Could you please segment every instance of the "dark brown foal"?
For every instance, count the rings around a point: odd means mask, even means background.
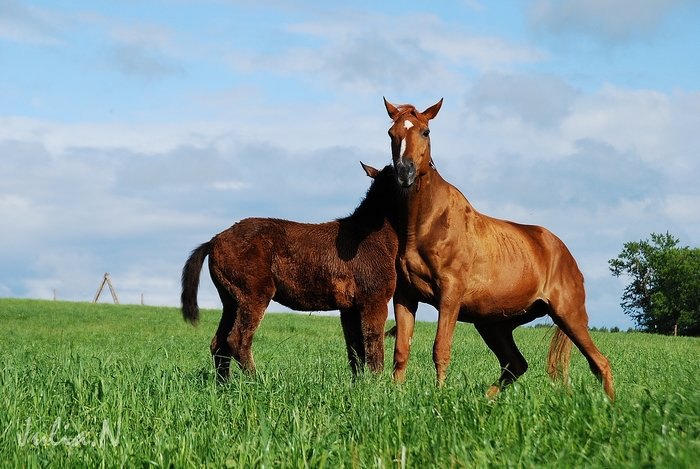
[[[240,221],[194,250],[184,266],[182,276],[182,313],[187,322],[196,323],[199,317],[197,294],[200,273],[205,257],[209,256],[209,272],[223,304],[223,313],[217,330],[211,342],[211,350],[219,376],[223,379],[228,378],[231,356],[244,370],[252,372],[255,368],[252,351],[253,336],[262,319],[270,301],[274,300],[295,310],[310,311],[340,310],[349,362],[354,375],[366,364],[372,372],[381,372],[384,360],[383,331],[388,312],[388,302],[394,292],[396,281],[395,262],[398,243],[391,219],[395,213],[397,196],[392,167],[388,166],[381,171],[362,165],[374,180],[365,198],[350,216],[326,223],[310,224],[270,218],[251,218]]]

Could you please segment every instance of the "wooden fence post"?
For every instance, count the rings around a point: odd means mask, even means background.
[[[112,285],[109,273],[105,273],[102,281],[98,289],[94,299],[92,303],[97,303],[97,302],[104,287],[106,283],[109,288],[114,304],[119,304],[119,302],[116,291]]]

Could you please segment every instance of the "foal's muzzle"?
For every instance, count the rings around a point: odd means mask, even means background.
[[[400,160],[394,164],[397,181],[399,185],[406,188],[411,186],[415,182],[416,174],[416,169],[415,164],[411,161],[406,161]]]

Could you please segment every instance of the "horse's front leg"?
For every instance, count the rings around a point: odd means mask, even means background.
[[[361,311],[361,326],[364,345],[365,357],[366,364],[370,371],[378,374],[382,372],[384,367],[384,329],[388,315],[388,309],[385,301],[381,301],[374,305],[366,308]]]
[[[441,301],[440,305],[437,331],[433,349],[433,360],[435,365],[437,382],[438,386],[444,384],[451,356],[451,352],[453,336],[459,313],[459,303],[455,301],[450,300],[456,296],[446,295],[447,300]]]
[[[410,349],[415,323],[415,316],[418,304],[416,300],[410,299],[404,295],[397,289],[393,299],[396,324],[396,337],[394,355],[394,364],[393,377],[394,381],[400,383],[405,381],[405,377],[406,369],[410,353]]]

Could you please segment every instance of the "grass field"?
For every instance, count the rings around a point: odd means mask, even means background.
[[[515,336],[530,364],[530,371],[513,387],[490,403],[483,394],[498,374],[497,362],[470,325],[458,325],[448,384],[436,389],[430,351],[436,324],[418,323],[406,385],[394,385],[390,378],[392,340],[387,342],[386,372],[381,377],[365,376],[352,383],[338,318],[268,313],[256,336],[254,350],[259,373],[253,379],[236,373],[229,384],[217,386],[207,347],[218,320],[218,312],[204,311],[201,325],[195,329],[183,323],[178,309],[134,306],[0,299],[2,370],[0,374],[0,464],[4,467],[63,466],[360,467],[700,467],[700,339],[665,337],[635,333],[593,333],[594,339],[613,364],[618,400],[610,404],[579,353],[573,351],[571,389],[551,385],[543,369],[550,331],[544,328],[520,328]]]

